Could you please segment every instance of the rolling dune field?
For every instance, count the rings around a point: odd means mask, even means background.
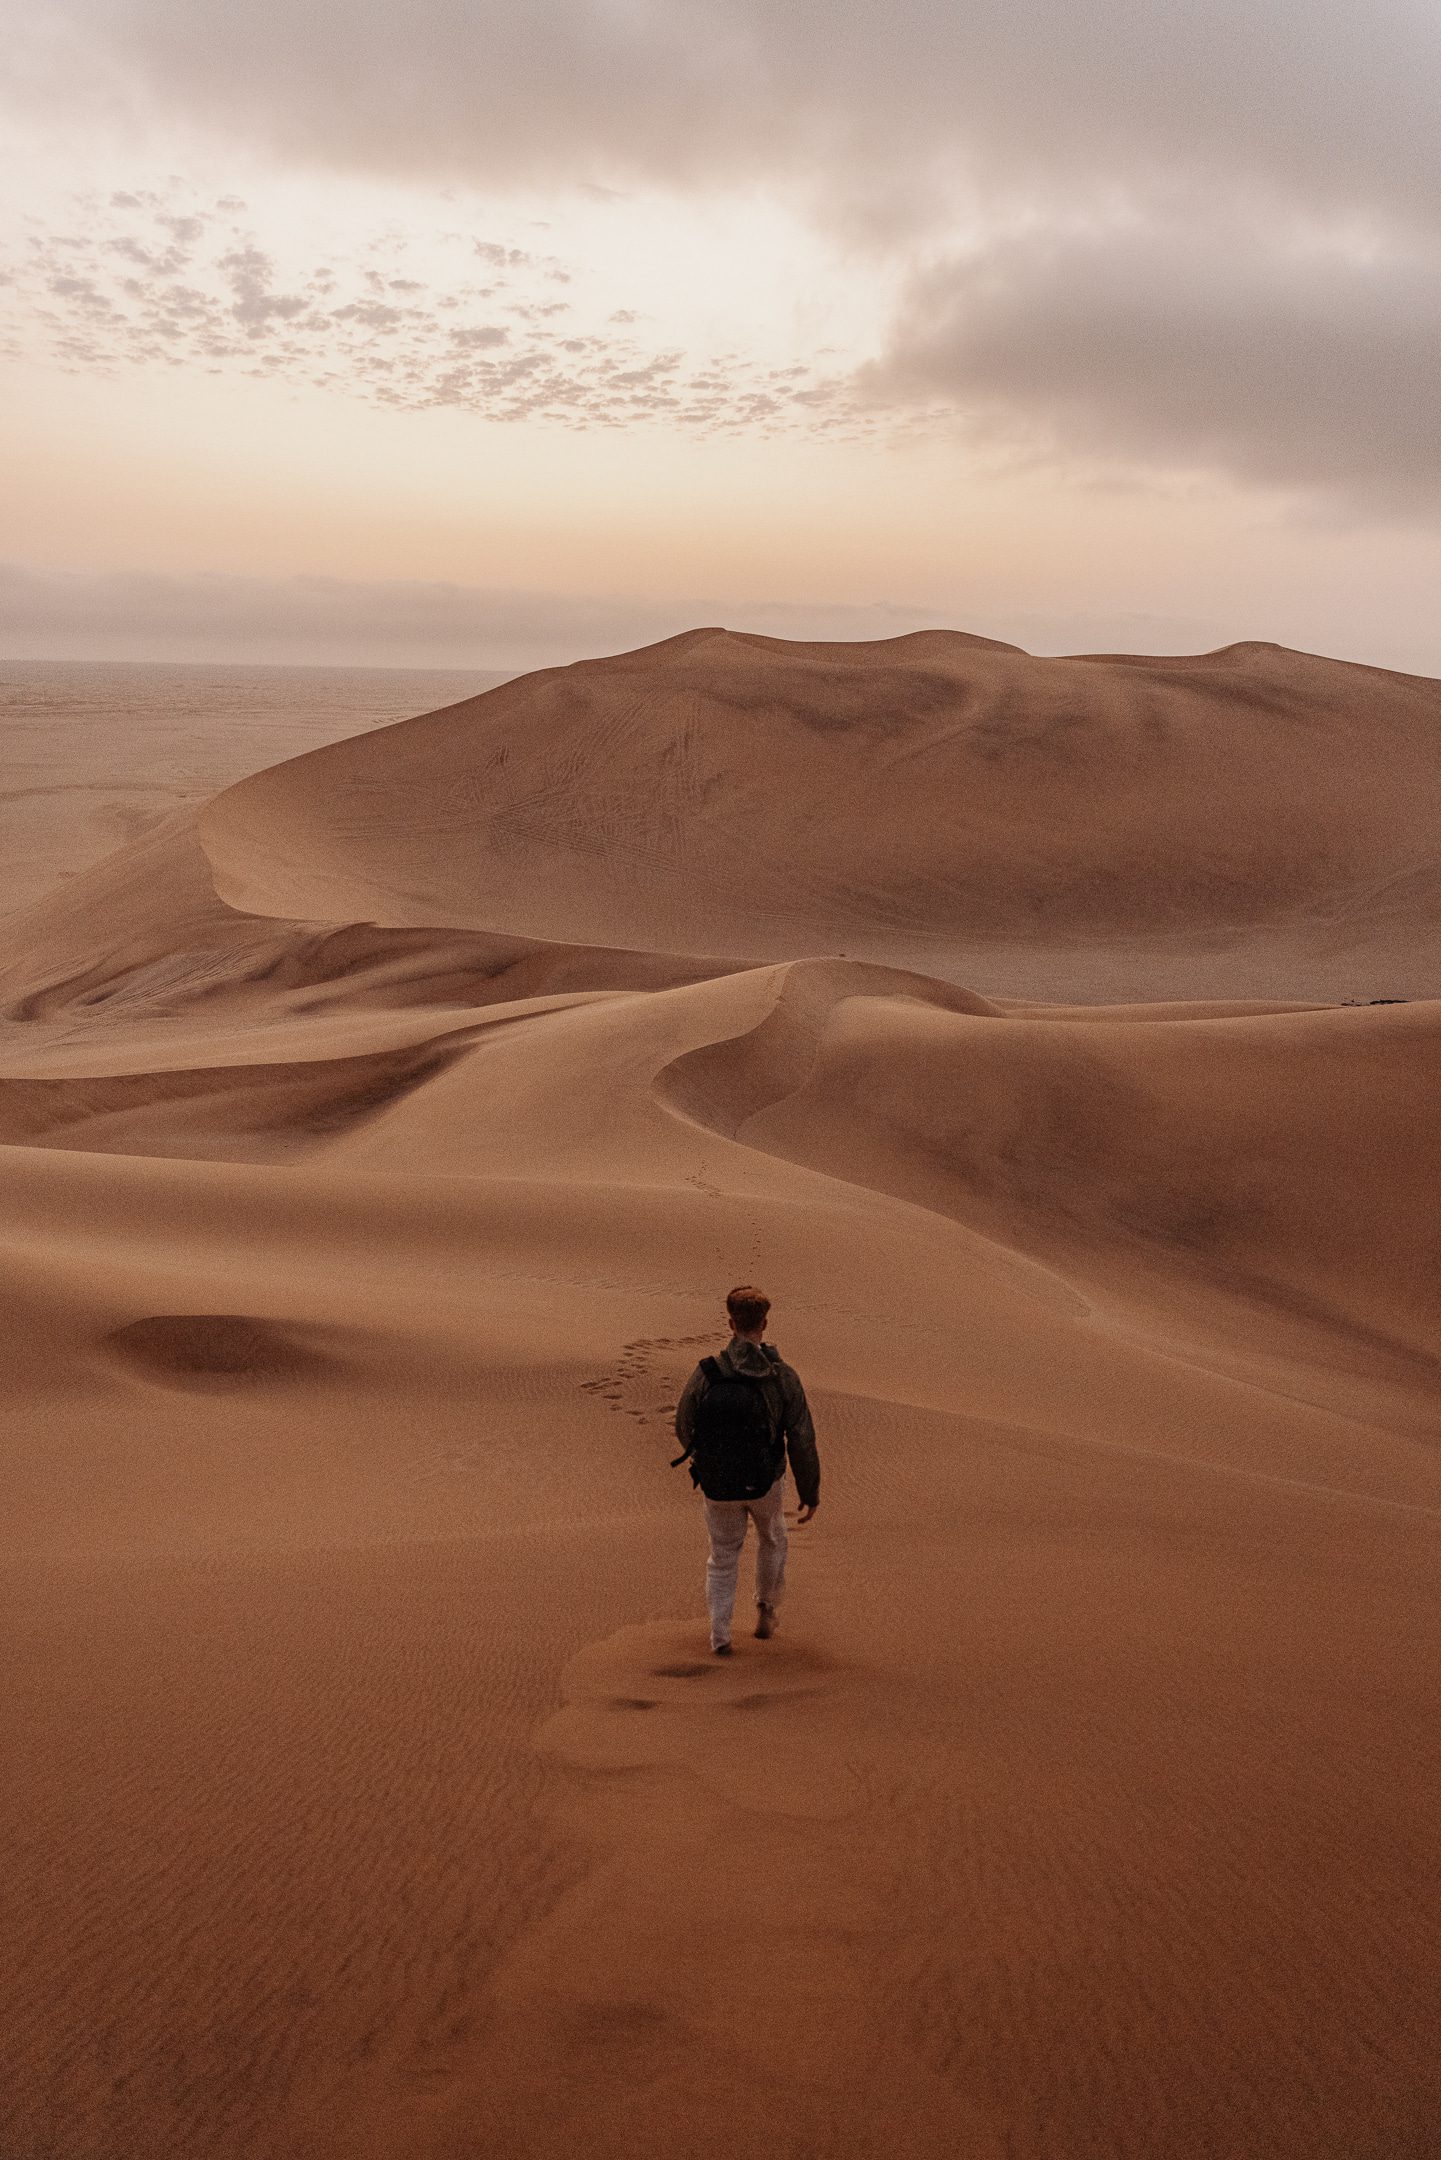
[[[577,2151],[604,2160],[1429,2160],[1441,2134],[1438,1667],[1441,1572],[1441,684],[1250,645],[1192,659],[1041,659],[954,632],[830,647],[701,630],[641,652],[549,671],[254,772],[0,917],[0,1262],[8,1545],[3,2160],[547,2160]],[[820,1513],[791,1537],[791,1590],[778,1638],[708,1657],[698,1503],[669,1460],[675,1397],[743,1279],[774,1297],[774,1337],[809,1385],[824,1466]]]

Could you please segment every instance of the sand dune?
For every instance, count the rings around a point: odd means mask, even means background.
[[[1256,645],[1188,660],[1042,659],[955,633],[927,633],[871,645],[816,646],[702,630],[643,652],[534,675],[449,710],[329,748],[239,783],[202,812],[200,833],[224,899],[253,912],[499,929],[555,940],[782,959],[829,951],[922,966],[1001,994],[1061,997],[1079,980],[1101,997],[1417,995],[1436,990],[1441,948],[1441,686]]]
[[[647,653],[550,673],[248,779],[14,915],[0,928],[0,1344],[12,1534],[12,1739],[0,2151],[68,2160],[150,2151],[253,2156],[991,2156],[1015,2160],[1423,2160],[1441,2114],[1436,2052],[1436,1596],[1441,1540],[1435,823],[1437,686],[1253,647],[1191,661],[1041,660],[955,634],[825,649],[703,631]],[[698,1622],[700,1534],[687,1482],[666,1469],[674,1397],[740,1276],[772,1287],[777,1338],[813,1388],[826,1475],[780,1637],[715,1665]],[[1403,983],[1429,1002],[1350,1009]]]

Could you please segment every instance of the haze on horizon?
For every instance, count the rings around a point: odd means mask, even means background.
[[[1431,11],[1390,0],[1367,12],[1202,0],[1182,18],[1127,0],[1100,12],[868,0],[774,10],[755,0],[536,0],[524,10],[420,0],[403,15],[374,1],[262,0],[241,13],[212,0],[0,0],[8,177],[0,219],[0,657],[279,660],[522,668],[640,643],[705,620],[792,636],[869,637],[943,623],[1044,650],[1194,650],[1250,637],[1440,674],[1441,458],[1433,386],[1441,297],[1441,40]]]

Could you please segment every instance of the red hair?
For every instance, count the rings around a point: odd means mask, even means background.
[[[726,1300],[727,1312],[740,1332],[751,1333],[764,1327],[770,1308],[770,1300],[755,1286],[742,1285],[734,1288],[728,1293]]]

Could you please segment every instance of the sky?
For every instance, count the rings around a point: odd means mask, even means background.
[[[879,637],[941,623],[1044,651],[1199,651],[1246,637],[1441,675],[1441,11],[1432,0],[1193,0],[1184,11],[1131,0],[783,0],[210,0],[0,0],[0,656],[532,667],[620,649],[706,622],[794,637]]]

